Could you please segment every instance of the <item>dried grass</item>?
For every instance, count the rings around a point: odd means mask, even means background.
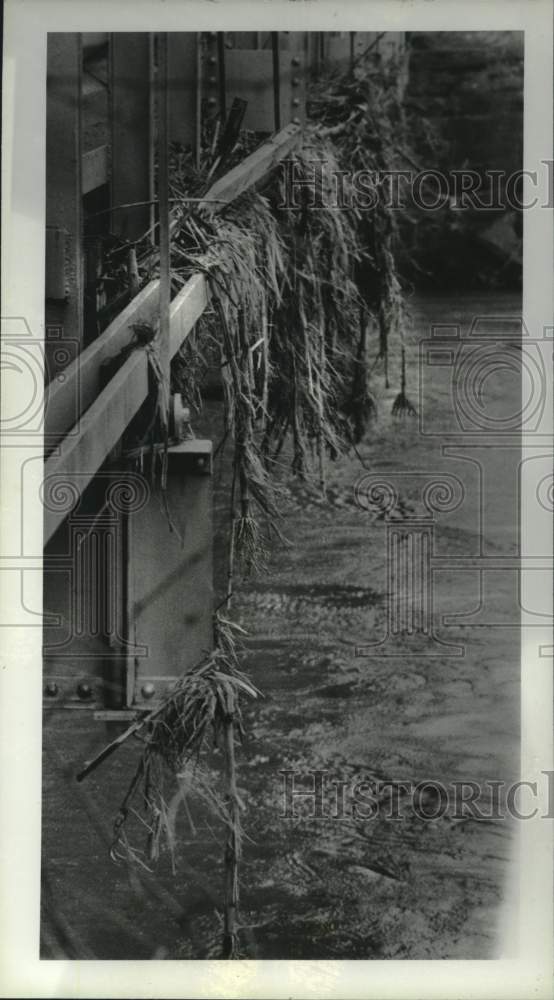
[[[325,491],[326,464],[362,439],[376,410],[371,378],[381,362],[388,381],[389,339],[401,343],[401,387],[392,407],[395,415],[415,412],[406,393],[406,358],[403,340],[404,301],[395,258],[395,225],[391,213],[381,206],[369,217],[354,209],[333,209],[335,172],[341,168],[386,169],[398,110],[386,86],[375,92],[373,79],[354,75],[351,80],[334,79],[314,97],[322,127],[308,130],[306,142],[293,156],[297,179],[311,179],[314,159],[322,161],[323,206],[312,210],[307,188],[298,209],[284,206],[284,177],[278,171],[263,191],[243,196],[218,215],[201,215],[190,208],[190,197],[204,192],[215,171],[217,137],[215,133],[197,171],[186,151],[172,151],[172,197],[183,200],[171,249],[171,278],[174,293],[196,272],[206,274],[212,306],[173,363],[172,385],[197,412],[202,406],[200,383],[209,361],[215,361],[222,373],[226,433],[235,442],[229,540],[229,607],[235,567],[245,574],[263,570],[271,534],[277,532],[281,495],[276,469],[286,438],[292,441],[291,471],[302,478],[317,472],[321,489]],[[237,914],[242,802],[236,785],[235,738],[242,735],[241,699],[259,694],[239,668],[237,649],[238,627],[216,615],[213,652],[180,678],[148,725],[141,758],[116,820],[112,857],[148,866],[166,849],[175,862],[176,818],[182,808],[194,826],[187,803],[194,794],[225,827],[226,903],[224,933],[224,957],[237,956]],[[224,793],[204,766],[206,752],[213,743],[221,749],[225,763]],[[139,259],[144,273],[156,273],[156,250],[151,248]],[[146,849],[139,848],[129,832],[130,819],[146,834]],[[375,329],[379,340],[372,364],[371,334]],[[158,372],[160,394],[168,392]],[[155,351],[150,348],[152,369],[155,373]]]
[[[332,78],[322,79],[313,85],[310,99],[312,116],[320,122],[319,131],[335,146],[340,167],[351,172],[364,171],[372,181],[373,204],[370,210],[360,212],[358,223],[358,236],[364,250],[356,276],[359,290],[368,308],[377,318],[378,343],[373,370],[382,367],[387,389],[389,385],[389,345],[396,342],[404,351],[404,330],[406,323],[406,303],[399,274],[398,261],[402,256],[402,241],[399,229],[399,212],[392,205],[386,177],[406,166],[406,159],[410,160],[410,139],[398,88],[399,65],[392,60],[386,69],[379,61],[366,58],[351,72]],[[372,410],[369,393],[361,403],[362,414],[366,407],[370,419]],[[404,369],[404,395],[411,409],[411,404],[405,393],[405,373]]]
[[[224,941],[223,948],[224,957],[237,957],[238,866],[242,844],[241,814],[244,807],[237,787],[234,751],[235,739],[243,736],[241,698],[257,698],[259,692],[239,667],[237,644],[244,632],[240,627],[217,614],[214,620],[214,649],[193,669],[182,675],[157,710],[148,727],[139,761],[115,821],[111,856],[114,861],[136,864],[148,870],[166,850],[176,872],[177,819],[181,809],[186,812],[192,832],[196,834],[188,803],[195,796],[226,831],[225,863],[227,880]],[[205,766],[205,756],[215,746],[222,751],[225,764],[224,790]],[[129,828],[133,821],[145,839],[147,845],[142,848]]]

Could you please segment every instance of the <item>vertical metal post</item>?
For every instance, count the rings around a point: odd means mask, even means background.
[[[320,69],[321,41],[319,32],[310,32],[308,37],[309,43],[308,68],[312,78],[318,78]]]
[[[182,539],[182,545],[175,541],[177,535],[168,530],[167,517],[155,492],[151,492],[148,501],[132,512],[128,520],[130,533],[127,583],[130,635],[137,651],[131,667],[127,692],[129,705],[146,705],[150,696],[161,697],[168,682],[194,666],[213,644],[213,537],[211,441],[195,439],[168,448],[167,500],[175,528]],[[149,476],[148,464],[144,473]]]
[[[223,129],[226,118],[226,87],[225,64],[225,32],[218,32],[217,43],[218,59],[219,81],[219,97],[221,121],[221,129]]]
[[[202,129],[202,33],[196,32],[196,79],[195,102],[195,161],[198,171],[201,165]]]
[[[308,32],[290,32],[287,37],[287,50],[280,62],[281,100],[281,125],[286,126],[291,120],[295,124],[301,124],[305,121],[306,113],[306,84],[308,53]]]
[[[155,189],[155,164],[156,154],[155,133],[156,105],[154,56],[155,50],[155,38],[154,33],[149,33],[149,109],[148,128],[149,140],[148,144],[149,174],[149,198],[151,203],[149,212],[150,240],[152,244],[156,244],[156,227],[157,213],[155,201],[156,194]]]
[[[110,34],[110,80],[112,167],[111,201],[112,207],[112,231],[125,239],[134,240],[143,235],[149,227],[150,213],[149,200],[151,195],[150,178],[150,138],[148,126],[150,121],[150,39],[147,32],[118,32]],[[117,210],[117,205],[142,202],[140,207],[124,210]]]
[[[275,131],[279,131],[281,127],[280,84],[280,57],[279,32],[272,32],[271,35],[273,66],[273,80],[274,102],[274,125]]]
[[[46,137],[46,212],[47,244],[50,256],[46,272],[46,325],[61,328],[65,337],[75,340],[82,346],[83,336],[83,291],[81,160],[81,100],[82,53],[81,36],[75,33],[49,33],[47,44],[47,114]]]
[[[169,392],[170,353],[169,336],[170,284],[170,251],[169,206],[168,143],[168,34],[161,31],[158,35],[157,99],[158,119],[158,174],[157,181],[159,212],[160,293],[160,338],[159,359],[164,379]]]
[[[198,37],[196,32],[171,32],[168,36],[168,84],[169,122],[168,139],[170,143],[175,143],[184,148],[195,149],[197,136],[198,110],[197,102],[198,74],[197,62],[198,44]]]

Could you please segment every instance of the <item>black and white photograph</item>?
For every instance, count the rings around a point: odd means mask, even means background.
[[[1,551],[6,650],[38,650],[32,709],[18,700],[14,713],[33,719],[40,777],[28,791],[10,786],[5,800],[11,823],[20,798],[41,798],[32,869],[37,880],[35,961],[52,970],[60,962],[185,962],[177,991],[132,994],[189,996],[186,969],[200,959],[252,963],[357,962],[369,997],[373,963],[392,973],[398,961],[484,962],[494,996],[494,961],[526,959],[537,997],[550,996],[554,773],[552,761],[552,213],[554,185],[551,132],[536,140],[529,127],[541,65],[530,44],[552,28],[548,6],[539,2],[531,29],[498,18],[473,30],[471,10],[433,28],[430,16],[389,21],[366,15],[367,30],[333,30],[314,4],[294,3],[296,22],[257,16],[211,20],[182,17],[182,30],[166,30],[164,18],[113,25],[99,14],[75,31],[46,23],[39,86],[44,136],[28,150],[43,189],[40,285],[43,323],[37,330],[16,282],[2,311],[3,453],[12,466],[19,513]],[[4,133],[4,186],[17,183],[16,119]],[[523,896],[545,882],[547,910],[522,919]],[[264,996],[239,978],[234,986],[195,995]],[[70,978],[58,995],[110,995],[89,993]],[[300,996],[283,971],[282,996]]]

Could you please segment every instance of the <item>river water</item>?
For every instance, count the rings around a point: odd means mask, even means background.
[[[517,778],[519,750],[519,641],[516,572],[504,570],[501,559],[515,556],[518,544],[517,437],[501,450],[491,428],[515,411],[520,389],[516,349],[503,345],[509,364],[495,360],[477,389],[471,363],[453,373],[451,345],[456,325],[467,335],[474,317],[516,316],[521,307],[516,295],[415,298],[407,341],[409,394],[419,415],[397,420],[389,412],[400,381],[393,362],[390,389],[378,388],[378,418],[355,454],[328,466],[326,498],[313,484],[293,482],[284,473],[283,532],[289,543],[272,545],[267,573],[238,584],[232,614],[248,632],[243,664],[263,696],[245,709],[245,739],[238,753],[245,833],[241,871],[241,949],[245,958],[488,958],[499,952],[514,832],[507,818],[478,819],[459,808],[459,782],[475,782],[482,814],[490,812],[493,782]],[[216,958],[220,956],[223,876],[221,830],[193,803],[193,827],[182,818],[175,875],[165,855],[152,871],[113,865],[108,856],[111,826],[138,748],[128,744],[79,786],[73,779],[78,767],[120,729],[92,721],[85,712],[49,712],[44,723],[43,879],[42,956],[82,958]],[[221,449],[214,470],[217,534],[216,591],[224,587],[223,522],[228,506],[228,449]],[[369,475],[394,483],[398,502],[387,513],[378,497],[362,507],[355,501],[355,484]],[[438,480],[449,483],[433,512],[421,503],[425,486]],[[205,417],[216,442],[220,433],[213,406]],[[478,323],[471,344],[490,344]],[[480,559],[492,557],[496,567],[483,574]],[[407,788],[395,797],[389,782],[403,782]],[[206,765],[216,773],[221,763],[216,752]],[[492,417],[482,433],[477,424],[483,412]],[[366,477],[359,488],[362,502],[370,485]],[[446,327],[426,346],[433,327]],[[423,561],[432,567],[423,579]]]

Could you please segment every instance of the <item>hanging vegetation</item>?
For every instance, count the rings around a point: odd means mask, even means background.
[[[196,667],[183,675],[150,715],[131,727],[124,736],[141,736],[143,749],[115,822],[111,856],[114,861],[130,861],[148,869],[151,862],[158,860],[162,846],[169,850],[175,872],[176,821],[182,809],[188,817],[193,831],[194,827],[187,798],[199,797],[211,815],[223,823],[225,834],[225,896],[223,958],[238,958],[238,873],[242,836],[241,820],[242,804],[237,787],[235,759],[235,740],[243,735],[240,699],[244,697],[255,698],[259,693],[250,681],[239,669],[237,643],[241,628],[216,614],[214,621],[214,648]],[[215,747],[222,752],[225,768],[223,782],[215,780],[203,765],[203,758]],[[133,819],[145,833],[146,849],[139,847],[127,829]]]
[[[394,416],[416,413],[407,393],[407,365],[404,333],[408,319],[398,269],[398,213],[391,205],[387,185],[392,171],[406,164],[405,134],[396,67],[373,69],[366,61],[350,73],[314,84],[309,106],[313,124],[307,128],[303,143],[291,159],[297,188],[297,205],[286,206],[284,171],[277,171],[261,193],[244,196],[216,216],[206,217],[188,210],[191,182],[182,153],[172,180],[172,196],[183,199],[183,211],[173,247],[174,280],[177,287],[199,268],[208,275],[214,309],[211,318],[203,321],[194,345],[210,344],[223,373],[227,433],[234,439],[236,508],[233,532],[235,559],[245,573],[260,566],[267,541],[259,517],[270,533],[277,530],[278,492],[271,470],[287,439],[291,441],[291,471],[301,477],[314,472],[325,490],[325,463],[361,440],[377,408],[371,382],[381,369],[389,388],[389,346],[398,345],[402,382],[392,408]],[[370,210],[361,210],[343,179],[343,207],[336,208],[336,176],[363,170],[373,178],[374,190]],[[217,158],[217,127],[202,160],[204,176],[212,177]],[[191,405],[200,405],[183,366],[184,381],[173,379]],[[315,208],[313,203],[314,160],[321,165],[321,183]],[[195,194],[203,191],[198,170],[192,180]],[[189,368],[195,363],[189,342],[184,349]],[[249,145],[249,133],[236,146]]]
[[[211,305],[172,363],[172,387],[196,413],[202,408],[201,380],[210,363],[222,371],[225,435],[233,441],[233,468],[230,510],[227,610],[231,604],[234,575],[256,572],[263,567],[271,535],[278,534],[281,489],[276,471],[286,444],[292,473],[300,477],[315,476],[325,492],[327,463],[361,441],[376,410],[372,381],[382,367],[387,387],[390,344],[399,344],[402,380],[392,408],[395,416],[416,412],[407,394],[407,369],[404,339],[405,311],[396,260],[396,221],[380,190],[373,211],[364,212],[352,201],[347,180],[344,187],[345,207],[336,208],[336,177],[341,171],[372,170],[380,187],[379,173],[391,168],[390,155],[399,121],[398,103],[387,81],[377,90],[372,76],[354,74],[318,85],[312,96],[312,113],[319,123],[307,128],[303,143],[291,158],[299,193],[296,205],[287,201],[283,171],[275,171],[262,190],[245,194],[217,214],[196,210],[194,199],[202,197],[220,166],[217,136],[208,137],[198,165],[186,151],[171,151],[171,196],[176,208],[171,244],[171,281],[174,294],[198,271],[207,278]],[[143,738],[142,754],[116,820],[112,856],[147,866],[158,858],[163,843],[174,857],[176,817],[194,792],[223,823],[225,831],[225,888],[224,957],[238,956],[238,866],[241,848],[241,802],[236,782],[235,741],[242,733],[240,700],[258,693],[237,665],[237,626],[215,614],[213,651],[182,677],[154,711],[134,724],[81,773],[87,773],[132,734]],[[212,743],[222,751],[225,766],[223,791],[203,766]],[[157,249],[143,241],[136,257],[143,280],[157,273]],[[167,386],[158,385],[155,421],[146,423],[153,451],[152,426],[168,430],[158,411],[167,403]],[[314,160],[321,164],[319,198],[313,207],[313,187]],[[152,374],[156,379],[155,338],[147,331]],[[251,143],[247,134],[228,155],[227,162]],[[138,829],[146,833],[146,851],[136,841]]]
[[[234,440],[233,523],[230,535],[233,557],[243,574],[260,568],[270,535],[278,531],[279,489],[273,469],[288,435],[292,443],[292,472],[305,477],[315,464],[320,484],[324,490],[326,458],[335,458],[362,435],[363,411],[370,417],[359,385],[359,315],[364,303],[354,279],[363,256],[356,225],[355,212],[337,212],[332,206],[333,180],[338,164],[329,144],[315,136],[294,154],[294,167],[299,180],[310,180],[314,156],[323,163],[324,209],[312,210],[308,185],[298,208],[285,207],[284,176],[279,170],[264,191],[243,196],[222,213],[208,217],[184,211],[172,243],[172,278],[177,289],[195,272],[202,271],[208,279],[213,311],[203,318],[193,341],[188,341],[173,367],[173,384],[191,406],[199,406],[197,386],[189,377],[203,350],[210,352],[223,376],[226,431]]]
[[[201,199],[221,167],[218,121],[210,123],[198,164],[187,149],[171,149],[171,197],[176,216],[171,249],[171,276],[174,293],[199,270],[207,276],[212,306],[172,364],[172,385],[197,413],[202,407],[200,377],[207,358],[221,370],[224,388],[226,433],[234,442],[231,550],[237,567],[244,574],[261,568],[270,536],[278,530],[279,489],[272,471],[286,441],[291,441],[291,471],[298,476],[315,475],[325,491],[326,462],[361,441],[377,408],[372,382],[382,372],[388,389],[390,345],[399,349],[401,383],[391,409],[395,417],[416,413],[407,390],[408,368],[404,334],[408,319],[398,268],[398,212],[390,205],[389,174],[406,163],[406,130],[399,98],[397,67],[372,67],[367,58],[348,73],[313,84],[309,105],[312,122],[288,166],[295,171],[297,205],[286,205],[284,172],[278,169],[262,191],[244,195],[217,214],[196,211],[195,199]],[[372,184],[370,207],[361,208],[343,179],[343,206],[336,207],[336,176],[364,171]],[[226,167],[252,149],[253,133],[243,132],[226,156]],[[157,249],[143,244],[139,258],[141,271],[151,277],[156,271]],[[319,199],[313,207],[314,161],[321,165]]]
[[[402,239],[398,220],[407,213],[399,213],[394,178],[408,163],[413,164],[409,134],[400,97],[401,65],[392,59],[385,68],[378,58],[373,65],[367,56],[363,63],[354,66],[349,73],[313,83],[309,111],[320,134],[333,143],[340,166],[353,175],[364,175],[364,192],[367,204],[357,215],[357,230],[363,253],[356,274],[356,281],[368,311],[377,320],[378,342],[374,363],[382,365],[387,389],[389,385],[389,344],[399,343],[403,358],[405,354],[404,333],[408,319],[397,262],[402,259]],[[393,414],[415,413],[415,408],[400,391],[393,404]],[[372,368],[365,349],[366,333],[362,323],[360,354],[366,371]]]

